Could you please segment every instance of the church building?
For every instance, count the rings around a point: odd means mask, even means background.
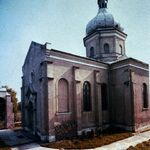
[[[83,40],[86,51],[86,57],[83,57],[76,55],[53,49],[48,49],[46,44],[40,44],[32,41],[22,69],[23,73],[22,82],[22,123],[24,129],[38,136],[43,140],[54,141],[64,136],[69,137],[77,135],[85,134],[91,131],[97,132],[105,130],[110,127],[118,127],[126,130],[135,132],[150,129],[150,114],[149,91],[149,65],[146,63],[126,56],[125,42],[127,35],[119,23],[115,21],[113,15],[108,12],[107,8],[108,0],[98,0],[98,14],[86,25],[86,36]]]

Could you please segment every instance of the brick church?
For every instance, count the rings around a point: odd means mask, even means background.
[[[118,127],[130,131],[142,131],[150,128],[150,116],[149,93],[149,65],[146,63],[126,56],[125,43],[127,35],[123,30],[119,23],[116,22],[112,14],[107,11],[108,0],[98,0],[98,5],[99,9],[97,15],[86,25],[86,37],[83,39],[86,50],[86,57],[71,54],[53,49],[48,49],[46,44],[40,44],[32,41],[22,69],[23,70],[22,85],[22,118],[23,128],[28,131],[39,136],[43,141],[46,140],[53,141],[61,136],[59,131],[61,131],[64,136],[70,136],[71,133],[80,135],[87,132],[107,129],[109,127]]]

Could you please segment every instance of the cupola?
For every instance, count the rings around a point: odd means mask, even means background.
[[[126,57],[125,48],[125,41],[127,36],[128,35],[123,32],[123,28],[121,27],[119,23],[116,22],[112,14],[107,11],[108,0],[99,0],[97,1],[99,9],[97,15],[87,24],[86,29],[86,36],[84,39],[84,45],[86,48],[86,56],[92,59],[93,59],[104,62],[108,62],[109,63],[115,61],[124,57]]]
[[[107,6],[108,0],[98,0],[98,4],[99,8],[97,15],[88,23],[86,29],[86,33],[87,35],[100,28],[104,28],[113,27],[118,29],[122,31],[123,31],[123,29],[120,25],[120,24],[115,21],[113,15],[107,11]]]

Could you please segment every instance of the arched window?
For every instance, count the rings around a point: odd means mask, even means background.
[[[110,44],[106,43],[104,45],[104,53],[108,54],[109,53],[110,53],[109,45]]]
[[[69,111],[69,90],[68,81],[64,79],[60,79],[58,83],[58,112],[60,113],[64,113]]]
[[[148,108],[148,99],[147,86],[144,82],[143,84],[143,108]]]
[[[101,86],[101,92],[102,106],[102,110],[107,110],[108,106],[108,99],[107,90],[107,86],[104,82]]]
[[[120,54],[123,54],[123,50],[122,45],[119,45],[119,50]]]
[[[90,58],[94,58],[94,47],[91,47],[90,50]]]
[[[86,111],[91,111],[91,107],[92,109],[91,104],[91,86],[89,82],[85,81],[83,85],[83,110]]]

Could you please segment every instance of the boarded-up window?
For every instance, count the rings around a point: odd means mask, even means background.
[[[144,82],[143,84],[143,108],[148,108],[148,99],[147,86]]]
[[[58,112],[63,113],[70,111],[69,110],[69,89],[67,80],[63,79],[60,79],[58,83]]]
[[[91,111],[91,107],[92,109],[91,104],[91,86],[89,82],[85,81],[83,85],[83,110],[86,111]]]
[[[102,105],[102,110],[107,110],[108,106],[108,99],[107,90],[107,86],[104,82],[101,86],[101,91]]]

